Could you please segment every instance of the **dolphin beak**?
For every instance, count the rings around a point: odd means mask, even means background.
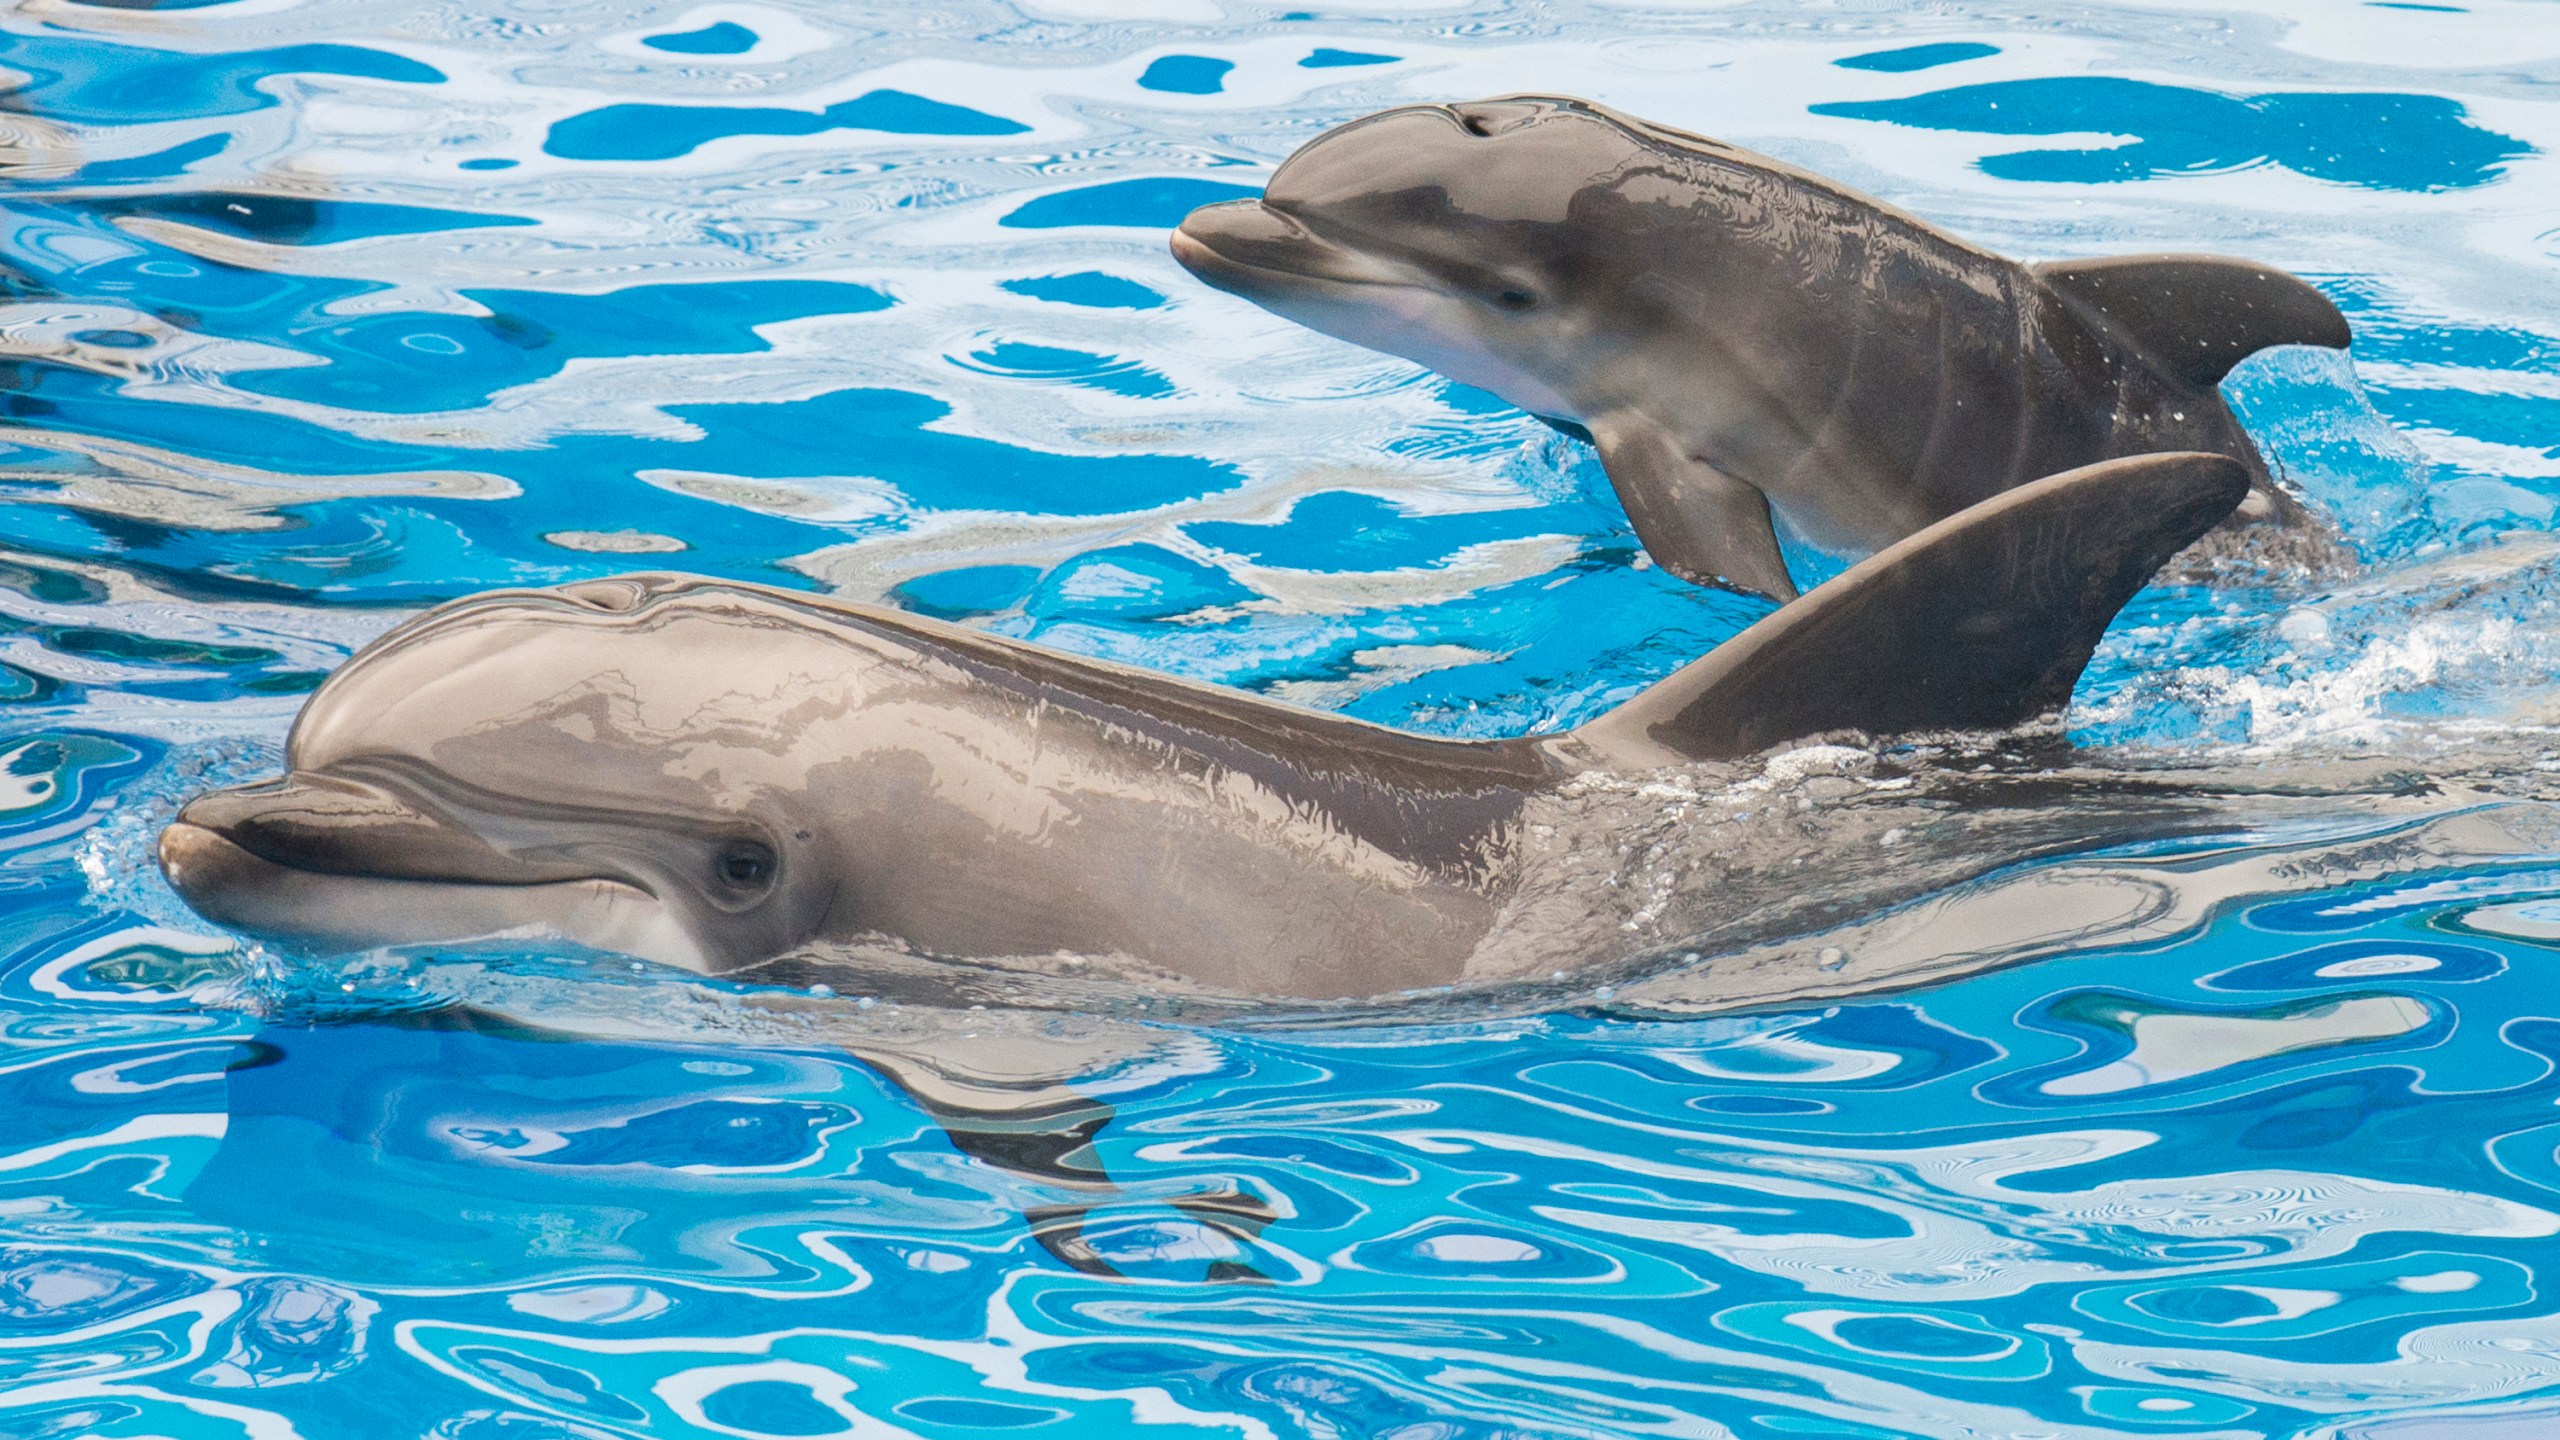
[[[1210,204],[1193,210],[1174,231],[1169,242],[1176,260],[1201,279],[1220,288],[1234,288],[1227,279],[1236,272],[1271,271],[1294,273],[1300,266],[1293,262],[1312,240],[1300,226],[1271,210],[1256,198]]]
[[[296,772],[276,781],[209,792],[184,806],[171,830],[203,831],[261,860],[301,872],[491,884],[520,884],[591,877],[593,872],[501,852],[464,827],[431,813],[387,788],[330,775]]]
[[[1406,271],[1320,236],[1301,221],[1256,198],[1210,204],[1193,210],[1173,233],[1170,244],[1175,259],[1205,283],[1255,299],[1291,281],[1328,282],[1341,285],[1405,285],[1413,282]]]
[[[558,935],[691,969],[708,971],[705,953],[674,915],[648,889],[560,861],[501,852],[457,825],[435,818],[385,789],[332,776],[293,774],[277,782],[213,792],[189,803],[159,837],[158,858],[165,876],[190,907],[215,922],[262,937],[332,951],[513,934]]]

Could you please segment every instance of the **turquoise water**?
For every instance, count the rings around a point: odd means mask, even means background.
[[[2560,1418],[2559,837],[2547,736],[2560,706],[2560,328],[2560,25],[2543,5],[2043,6],[1992,22],[1927,7],[1111,3],[446,7],[267,0],[151,5],[45,0],[1,15],[0,405],[0,1434],[57,1437],[1126,1436],[2527,1437]],[[2354,355],[2266,354],[2226,387],[2265,447],[2369,562],[2355,580],[2146,593],[2113,632],[2069,716],[2080,768],[2048,777],[2042,755],[1817,757],[1628,787],[1605,879],[1710,917],[1692,946],[1513,1013],[1416,996],[1400,1016],[1195,1026],[1137,996],[1095,1015],[704,982],[601,957],[499,947],[316,960],[266,953],[189,916],[148,864],[149,837],[187,793],[270,768],[299,698],[351,650],[417,607],[470,590],[664,565],[857,596],[1433,732],[1489,736],[1572,724],[1713,645],[1761,610],[1645,567],[1588,451],[1484,395],[1299,330],[1183,277],[1162,233],[1190,205],[1245,193],[1320,128],[1389,103],[1537,88],[1587,94],[1825,171],[2016,256],[2225,249],[2309,275],[2354,322]],[[1685,836],[1755,821],[1808,826],[1805,876],[1720,871]],[[1903,795],[1915,816],[1843,854],[1842,827]]]

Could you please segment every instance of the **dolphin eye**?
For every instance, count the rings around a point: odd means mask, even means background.
[[[724,842],[714,855],[712,868],[715,880],[724,889],[734,894],[752,894],[770,887],[778,871],[779,861],[772,849],[759,841],[741,838]]]
[[[1495,297],[1495,303],[1505,310],[1521,312],[1534,308],[1537,303],[1537,296],[1529,290],[1513,288],[1500,291]]]
[[[1482,138],[1490,138],[1493,132],[1487,122],[1481,115],[1470,112],[1458,112],[1458,124],[1467,134]]]

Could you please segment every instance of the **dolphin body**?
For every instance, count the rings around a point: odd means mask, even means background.
[[[2349,328],[2330,301],[2291,275],[2236,259],[2166,254],[2021,266],[1863,195],[1767,157],[1567,97],[1516,97],[1389,110],[1323,133],[1280,165],[1262,197],[1200,207],[1171,236],[1173,255],[1199,278],[1320,331],[1419,362],[1592,440],[1647,551],[1684,579],[1788,598],[1796,593],[1772,529],[1772,510],[1820,548],[1870,553],[2016,484],[2110,457],[2158,451],[2211,451],[2239,460],[2250,476],[2253,557],[2329,565],[2342,553],[2323,527],[2278,486],[2215,387],[2237,361],[2272,344],[2349,345]]]
[[[2105,462],[2015,488],[1889,547],[1589,724],[1557,736],[1479,742],[1423,737],[1234,691],[1052,651],[887,609],[700,577],[646,575],[462,598],[389,631],[333,674],[295,720],[281,780],[198,796],[162,834],[161,867],[186,901],[211,920],[306,947],[337,950],[504,935],[557,937],[717,975],[829,942],[889,944],[930,963],[1096,955],[1127,972],[1253,995],[1331,1000],[1462,982],[1521,883],[1527,808],[1596,773],[1640,773],[1839,730],[1876,734],[2006,725],[2061,708],[2111,617],[2166,559],[2224,518],[2247,494],[2248,472],[2226,456],[2172,453]],[[1616,929],[1597,925],[1570,953],[1603,959]]]

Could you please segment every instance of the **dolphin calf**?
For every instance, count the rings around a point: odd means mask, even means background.
[[[2275,269],[2213,256],[2161,255],[2023,265],[1973,246],[1881,202],[1764,156],[1566,97],[1528,96],[1390,110],[1323,133],[1280,165],[1262,197],[1200,207],[1171,236],[1173,255],[1197,277],[1315,329],[1418,362],[1591,439],[1646,550],[1681,577],[1787,599],[1796,593],[1772,529],[1772,509],[1813,544],[1842,553],[1869,553],[2024,481],[2110,457],[2163,450],[2220,452],[2246,466],[2254,491],[2241,515],[2276,528],[2249,543],[2257,557],[2330,562],[2340,553],[2323,527],[2277,485],[2215,387],[2237,361],[2272,344],[2349,345],[2346,322],[2317,290]]]
[[[2248,492],[2248,471],[2230,458],[2189,452],[2107,461],[2011,489],[1887,548],[1596,720],[1561,735],[1478,741],[1430,738],[873,607],[703,577],[647,575],[469,597],[437,608],[379,638],[331,676],[296,717],[282,779],[198,796],[162,834],[159,860],[181,897],[211,920],[308,947],[343,949],[499,935],[552,936],[721,975],[824,941],[883,945],[933,959],[1045,964],[1051,956],[1100,957],[1123,973],[1270,997],[1347,998],[1463,982],[1520,883],[1534,806],[1598,773],[1643,773],[1838,730],[1877,734],[2007,725],[2061,708],[2110,619],[2164,561],[2228,515]],[[1605,925],[1569,941],[1576,956],[1625,941]]]

